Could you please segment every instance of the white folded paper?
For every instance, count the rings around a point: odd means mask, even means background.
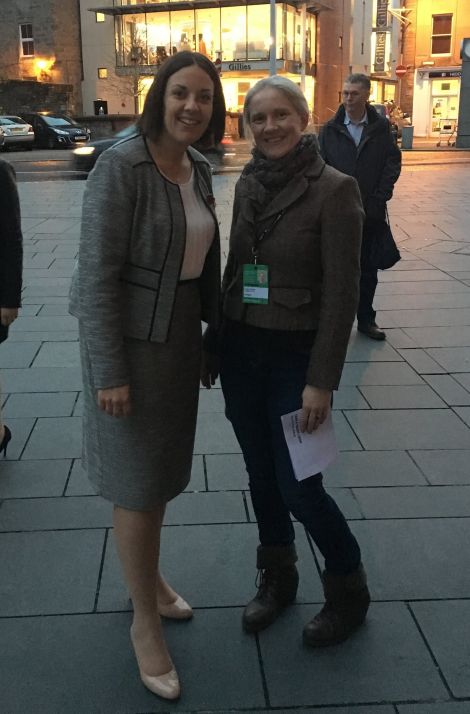
[[[300,431],[300,416],[303,410],[298,410],[281,416],[283,428],[295,476],[298,481],[305,479],[322,471],[338,457],[338,451],[332,421],[331,410],[324,423],[311,433]]]

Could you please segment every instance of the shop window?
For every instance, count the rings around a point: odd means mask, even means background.
[[[20,36],[20,52],[22,57],[30,57],[34,56],[35,52],[34,48],[33,29],[32,24],[22,24],[19,26]]]
[[[147,15],[147,40],[148,64],[158,66],[169,56],[177,51],[171,42],[170,17],[170,12],[161,12]]]
[[[225,61],[242,61],[247,59],[247,42],[246,29],[247,25],[246,12],[246,7],[221,7],[221,47],[223,55],[222,58]]]
[[[126,15],[119,19],[117,26],[117,61],[118,65],[127,66],[134,66],[148,64],[147,31],[147,27],[143,15]]]
[[[264,5],[256,5],[248,7],[248,25],[247,60],[263,60],[265,61],[269,59],[270,41],[270,6],[266,4]]]
[[[102,67],[97,70],[99,80],[100,79],[107,79],[108,77],[108,69]]]
[[[451,53],[452,25],[452,14],[447,14],[445,15],[433,15],[432,22],[431,53],[433,55],[446,55]]]
[[[184,10],[171,13],[171,36],[172,52],[189,50],[193,52],[196,48],[196,42],[195,23],[194,10]]]
[[[207,9],[200,9],[196,10],[196,32],[197,40],[196,49],[213,61],[220,55],[221,51],[220,26],[220,8],[209,8]]]
[[[98,24],[99,23],[105,22],[106,17],[104,13],[99,12],[95,12],[95,20]]]

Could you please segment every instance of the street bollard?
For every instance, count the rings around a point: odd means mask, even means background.
[[[402,131],[401,150],[411,150],[413,147],[413,140],[414,126],[402,126]]]

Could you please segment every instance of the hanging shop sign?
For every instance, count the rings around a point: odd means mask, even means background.
[[[386,40],[387,32],[376,32],[376,42],[374,64],[374,72],[383,72],[385,69],[385,58]]]
[[[388,27],[388,0],[377,0],[376,11],[376,29],[379,30],[384,29]]]

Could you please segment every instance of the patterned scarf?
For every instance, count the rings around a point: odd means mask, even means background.
[[[286,155],[278,159],[268,159],[255,147],[252,152],[253,157],[243,170],[242,177],[252,176],[265,188],[265,198],[263,202],[263,207],[272,201],[275,197],[295,176],[301,174],[314,161],[318,154],[318,141],[316,135],[306,133],[300,140],[296,146]]]

